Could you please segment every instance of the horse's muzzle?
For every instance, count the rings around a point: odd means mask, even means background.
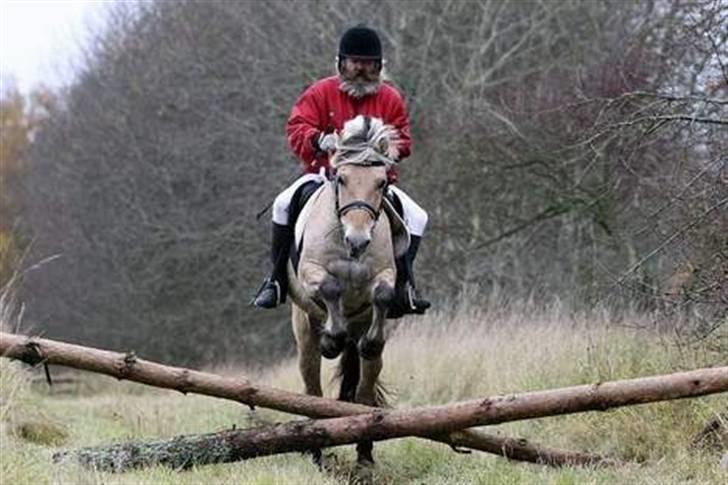
[[[355,235],[345,236],[345,242],[349,251],[349,256],[354,259],[358,259],[367,249],[371,241],[370,237]]]

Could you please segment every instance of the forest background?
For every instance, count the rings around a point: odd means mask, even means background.
[[[334,74],[337,39],[346,28],[362,21],[378,29],[383,40],[389,78],[405,96],[412,124],[414,154],[402,163],[401,186],[431,214],[416,272],[421,289],[441,311],[460,299],[486,302],[496,293],[501,299],[547,305],[557,301],[572,309],[609,307],[611,311],[636,310],[686,338],[703,338],[728,324],[728,118],[728,5],[720,0],[622,2],[396,1],[314,1],[114,3],[104,28],[87,45],[74,82],[65,89],[38,88],[28,96],[4,85],[1,100],[0,286],[18,302],[26,330],[54,338],[120,350],[184,366],[231,362],[265,365],[293,352],[287,308],[262,312],[247,305],[268,269],[269,215],[255,217],[301,170],[286,146],[284,127],[291,105],[304,88],[317,78]]]

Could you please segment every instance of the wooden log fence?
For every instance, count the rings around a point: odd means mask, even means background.
[[[224,432],[225,443],[231,447],[229,455],[236,460],[257,456],[353,443],[363,439],[380,440],[409,436],[425,437],[456,446],[479,448],[481,436],[465,428],[518,420],[595,410],[704,395],[728,391],[728,367],[709,368],[667,375],[484,398],[447,405],[405,410],[375,410],[359,405],[294,394],[264,386],[256,386],[246,379],[234,379],[142,361],[131,354],[122,354],[16,335],[0,333],[0,354],[34,364],[45,362],[86,369],[155,386],[224,397],[242,402],[320,418],[338,415],[343,417],[291,423],[257,429]],[[135,460],[139,455],[139,444],[132,443],[104,449],[103,458],[89,459],[89,450],[81,450],[76,456],[83,463],[102,469],[120,470],[150,464],[149,460]],[[178,447],[181,437],[168,443]],[[164,449],[164,442],[156,442],[157,449]],[[175,455],[167,449],[164,456]],[[206,440],[214,435],[203,435]]]
[[[168,366],[137,358],[133,353],[120,353],[60,342],[53,340],[0,332],[0,355],[34,365],[42,363],[60,365],[107,375],[156,387],[176,390],[183,393],[194,393],[236,401],[251,406],[257,406],[314,418],[340,417],[371,412],[375,409],[364,405],[293,393],[254,383],[243,377],[232,378],[178,367]],[[466,448],[493,454],[512,460],[532,462],[552,466],[614,464],[618,460],[593,454],[549,448],[523,439],[495,435],[473,430],[462,430],[455,434],[425,437],[446,444],[456,450]],[[204,454],[196,462],[208,461],[213,464],[214,456]]]
[[[728,391],[728,367],[723,367],[597,384],[484,398],[446,405],[399,410],[378,409],[370,413],[338,418],[294,422],[245,430],[233,430],[210,435],[178,437],[171,440],[146,443],[126,443],[112,446],[82,449],[65,455],[90,468],[107,471],[121,471],[152,465],[183,467],[203,464],[192,459],[196,457],[217,456],[222,452],[226,461],[237,461],[255,457],[355,443],[362,440],[377,441],[410,436],[429,436],[444,435],[469,427],[574,413],[697,396]]]

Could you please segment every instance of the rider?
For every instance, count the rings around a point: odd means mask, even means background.
[[[319,80],[307,88],[294,104],[287,122],[288,145],[301,162],[305,174],[277,196],[273,205],[272,255],[273,271],[260,288],[252,303],[260,308],[272,308],[285,301],[287,286],[286,270],[289,252],[293,239],[295,221],[289,215],[295,216],[299,201],[302,192],[311,192],[327,179],[321,174],[329,172],[329,156],[335,150],[336,138],[335,132],[340,132],[345,122],[360,114],[380,118],[397,129],[399,137],[398,148],[400,160],[410,154],[411,141],[408,117],[402,97],[394,87],[381,79],[383,62],[381,42],[377,32],[361,24],[347,30],[340,39],[337,66],[338,75]],[[397,277],[395,302],[390,309],[388,318],[396,318],[408,313],[423,313],[430,306],[429,302],[416,296],[412,267],[428,217],[426,212],[398,187],[390,185],[389,196],[401,204],[404,220],[410,232],[411,242],[407,253],[397,260]],[[395,184],[398,179],[398,170],[393,166],[388,173],[389,184]]]

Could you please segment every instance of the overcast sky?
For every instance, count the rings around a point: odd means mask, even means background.
[[[11,75],[15,80],[16,85],[24,92],[41,83],[55,88],[66,83],[72,78],[73,66],[79,59],[79,45],[86,40],[90,29],[99,29],[103,25],[104,13],[113,0],[0,0],[0,81],[3,88],[8,84]]]

